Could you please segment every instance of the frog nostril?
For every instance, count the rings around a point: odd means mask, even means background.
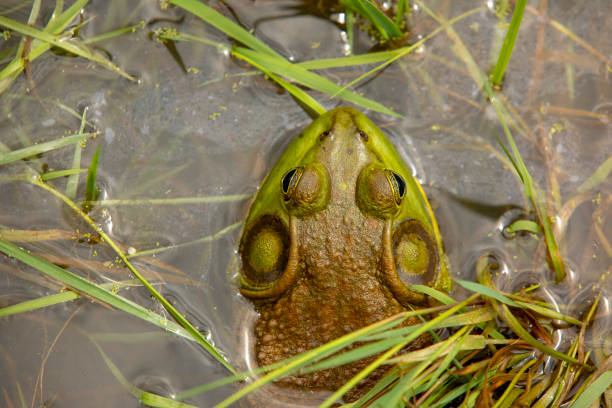
[[[360,130],[358,131],[359,135],[364,142],[367,142],[369,138],[367,134],[364,131]]]

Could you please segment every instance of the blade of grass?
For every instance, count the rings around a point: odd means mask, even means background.
[[[176,5],[197,16],[209,24],[241,43],[246,45],[254,50],[263,54],[275,56],[281,58],[283,58],[264,43],[255,37],[247,31],[212,8],[196,0],[169,0],[169,3]]]
[[[512,233],[523,231],[531,232],[538,235],[543,232],[541,226],[537,223],[533,221],[527,220],[517,220],[507,227],[507,232]]]
[[[141,205],[145,206],[158,205],[174,205],[197,204],[232,202],[241,201],[253,198],[253,194],[242,194],[238,195],[227,195],[213,196],[191,197],[185,197],[161,199],[136,199],[132,200],[128,199],[101,200],[88,202],[88,204],[110,206]]]
[[[498,58],[497,63],[494,69],[491,80],[494,87],[498,87],[501,83],[512,54],[523,16],[526,4],[526,0],[517,0],[511,21],[504,40],[503,45]]]
[[[79,293],[71,290],[67,290],[60,293],[46,296],[22,302],[2,308],[0,308],[0,317],[12,315],[31,311],[50,306],[75,300],[81,297]],[[107,290],[111,289],[114,291],[122,287],[138,283],[138,280],[129,280],[127,281],[112,283],[106,283],[98,285],[100,287]]]
[[[235,39],[253,49],[251,50],[241,47],[234,47],[233,55],[262,68],[271,73],[277,74],[311,88],[329,94],[338,94],[340,98],[366,108],[398,117],[399,115],[382,105],[349,91],[342,91],[340,87],[331,81],[297,66],[289,62],[258,39],[236,24],[211,8],[194,0],[170,0],[170,2],[196,15],[208,23]],[[316,105],[307,104],[307,106],[316,107]],[[315,112],[319,110],[312,108]]]
[[[318,113],[316,114],[321,115],[326,112],[326,109],[320,105],[317,101],[301,89],[286,81],[266,69],[254,61],[250,60],[249,61],[251,64],[263,72],[285,89],[293,95],[297,100],[302,102],[305,105],[312,111]]]
[[[60,14],[56,14],[57,10],[53,14],[54,17],[50,20],[46,26],[43,31],[50,34],[58,34],[65,30],[68,25],[73,21],[88,2],[90,0],[76,0],[70,7]]]
[[[508,385],[508,386],[500,398],[495,403],[492,408],[499,408],[503,404],[505,400],[509,398],[511,392],[514,388],[516,384],[521,378],[525,371],[535,364],[537,360],[533,359],[526,362],[518,371],[514,376]]]
[[[306,364],[321,356],[325,356],[335,352],[358,340],[362,337],[373,332],[384,330],[401,323],[404,319],[404,314],[398,314],[375,323],[341,337],[314,349],[309,350],[293,358],[289,359],[289,362],[263,376],[232,395],[215,406],[215,408],[223,408],[231,405],[247,394],[272,381],[282,376],[290,373],[300,368]]]
[[[479,7],[468,11],[443,23],[429,34],[411,46],[402,48],[398,50],[396,55],[350,82],[341,88],[341,92],[354,85],[390,64],[396,60],[406,55],[422,46],[427,41],[445,29],[452,26],[455,23],[475,13],[482,11],[485,7]]]
[[[241,47],[235,47],[232,52],[233,55],[250,63],[256,64],[262,67],[266,70],[282,76],[308,87],[327,94],[333,95],[362,107],[391,115],[397,117],[402,117],[400,115],[382,105],[343,88],[329,80],[289,62],[284,59],[260,53]]]
[[[608,176],[612,170],[612,156],[609,156],[597,169],[577,190],[577,194],[585,193],[595,187],[602,183]]]
[[[493,288],[479,283],[457,279],[455,279],[455,282],[467,289],[473,292],[482,294],[490,298],[495,299],[501,302],[509,305],[513,307],[520,307],[517,303],[507,297],[500,292]]]
[[[522,158],[510,131],[503,117],[509,117],[505,108],[494,93],[489,81],[485,81],[484,86],[492,105],[496,112],[511,148],[513,158],[516,165],[516,169],[524,184],[524,193],[531,203],[537,214],[540,222],[544,231],[544,236],[549,254],[550,261],[556,276],[556,282],[559,283],[565,276],[565,267],[554,235],[552,231],[551,223],[547,212],[547,208],[538,190],[535,189],[533,180]]]
[[[98,196],[98,193],[96,185],[96,180],[99,157],[101,148],[101,144],[99,144],[92,158],[87,177],[86,182],[86,188],[84,193],[85,201],[89,201],[96,200]]]
[[[381,405],[376,405],[375,403],[369,404],[371,399],[379,394],[393,383],[398,380],[399,376],[397,372],[399,370],[390,370],[383,378],[376,383],[372,389],[371,389],[363,396],[357,401],[354,404],[351,408],[360,408],[364,406],[369,406],[378,407]]]
[[[82,44],[88,44],[95,43],[103,41],[117,37],[129,33],[133,33],[140,29],[145,29],[145,24],[144,20],[137,24],[117,29],[100,35],[82,40]]]
[[[161,316],[146,309],[141,306],[83,278],[75,274],[57,266],[43,259],[33,255],[13,244],[0,239],[0,251],[38,270],[48,276],[80,292],[88,295],[116,308],[157,326],[191,340],[194,338],[184,329],[175,323]]]
[[[360,381],[366,377],[375,369],[386,361],[394,354],[403,348],[407,344],[415,339],[422,334],[431,329],[438,323],[478,298],[479,294],[474,294],[463,301],[458,303],[439,315],[423,324],[416,330],[405,338],[403,342],[398,344],[387,351],[348,381],[321,404],[319,408],[328,408],[333,404]]]
[[[23,148],[6,153],[0,154],[0,165],[3,165],[42,153],[57,149],[72,144],[84,142],[86,140],[90,137],[95,137],[98,133],[80,133],[69,136],[59,138],[54,140]]]
[[[23,24],[13,20],[0,16],[0,25],[20,33],[20,34],[34,38],[71,53],[97,63],[118,74],[134,82],[137,80],[126,73],[98,52],[84,45],[75,39],[66,41],[56,36],[32,27]]]
[[[344,68],[356,65],[370,64],[387,60],[394,57],[403,52],[403,48],[398,50],[383,51],[343,57],[320,59],[305,61],[294,64],[305,69],[312,70],[335,68],[339,67]]]
[[[54,179],[73,175],[78,174],[85,172],[87,172],[87,169],[83,169],[77,168],[76,169],[60,170],[42,174],[40,178],[44,181],[46,181]]]
[[[73,202],[60,192],[37,179],[32,179],[25,174],[22,179],[43,189],[49,192],[61,200],[86,222],[113,250],[127,267],[142,283],[146,288],[162,305],[175,320],[210,354],[228,369],[232,374],[236,374],[235,370],[221,355],[186,318],[179,313],[150,283],[145,279],[139,271],[135,269],[126,256],[110,237],[103,231],[101,227],[88,216]]]
[[[152,255],[161,252],[169,250],[196,244],[201,243],[213,241],[217,239],[227,233],[232,231],[236,229],[242,225],[242,221],[239,221],[224,228],[211,235],[206,236],[195,240],[174,245],[146,250],[140,251],[133,254],[127,255],[126,258],[130,259],[135,257],[139,257],[147,255]]]
[[[584,365],[574,358],[553,349],[545,345],[535,338],[524,328],[505,303],[499,303],[498,299],[508,299],[504,296],[500,294],[499,295],[491,296],[487,295],[492,305],[496,310],[499,316],[514,332],[517,336],[526,342],[531,346],[547,355],[550,355],[556,358],[569,363],[583,366]],[[494,286],[492,281],[490,269],[487,269],[481,276],[481,278],[486,287],[492,288]],[[497,291],[493,290],[491,294],[493,294]]]
[[[612,370],[610,370],[605,372],[591,383],[587,387],[584,391],[574,402],[569,408],[587,408],[591,407],[600,396],[609,389],[612,385]]]
[[[158,408],[198,408],[194,406],[182,402],[145,391],[137,387],[128,381],[119,369],[105,353],[97,342],[90,338],[91,341],[97,349],[111,372],[118,382],[140,402],[145,405]]]
[[[375,6],[370,2],[366,0],[341,0],[341,3],[368,19],[372,25],[380,34],[384,40],[388,40],[392,38],[399,38],[403,36],[403,34],[393,21],[390,19]]]
[[[71,176],[70,176],[66,184],[66,196],[75,202],[76,198],[77,190],[79,178],[79,174],[77,173]],[[81,143],[77,143],[75,147],[72,164],[72,168],[76,169],[80,168],[80,164],[82,151],[83,147]],[[89,107],[85,107],[81,116],[81,122],[80,124],[79,133],[83,132],[85,127],[88,108]]]
[[[386,406],[396,406],[402,398],[411,399],[415,394],[414,386],[418,384],[413,379],[418,376],[438,358],[442,353],[447,354],[453,349],[453,343],[455,343],[459,337],[468,333],[469,327],[465,326],[448,339],[443,342],[441,342],[433,348],[432,353],[429,358],[422,360],[423,361],[407,374],[405,374],[398,384],[394,386],[391,392],[387,393],[384,404]],[[410,355],[418,352],[418,351],[406,354],[406,359]],[[397,359],[391,359],[387,362],[392,362]],[[413,364],[411,360],[409,364]]]

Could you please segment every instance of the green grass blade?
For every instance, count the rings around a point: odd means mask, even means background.
[[[255,37],[243,28],[238,25],[210,7],[196,0],[169,0],[170,3],[182,8],[200,18],[204,21],[241,43],[261,53],[274,56],[281,58],[278,54],[264,43]]]
[[[431,329],[437,324],[475,300],[479,295],[475,294],[445,311],[434,318],[419,326],[419,328],[406,337],[404,342],[398,344],[387,351],[348,381],[320,405],[320,407],[330,407],[336,401],[379,366],[386,362],[394,354],[403,348],[407,344],[415,339],[422,334]]]
[[[60,34],[66,27],[78,14],[88,0],[78,0],[69,8],[56,18],[51,20],[47,26],[43,31],[52,34]],[[3,68],[0,72],[0,93],[2,93],[18,75],[24,69],[25,63],[22,54],[23,48],[20,46],[13,61]],[[34,40],[27,59],[33,61],[45,52],[51,48],[51,44]]]
[[[438,379],[447,369],[453,361],[457,355],[462,349],[465,341],[470,337],[470,331],[466,329],[466,332],[457,340],[448,353],[442,361],[425,386],[426,389],[430,389],[435,383]],[[475,346],[474,349],[478,349]]]
[[[612,369],[605,372],[589,385],[570,407],[571,408],[587,408],[591,407],[600,396],[609,389],[612,385]]]
[[[602,183],[608,176],[612,170],[612,156],[610,156],[597,169],[577,190],[577,194],[585,193],[595,187]]]
[[[286,360],[286,363],[238,391],[214,407],[218,408],[222,408],[230,406],[247,394],[270,382],[271,382],[282,376],[292,372],[315,360],[338,351],[350,344],[369,334],[381,331],[401,323],[404,319],[404,314],[399,314],[385,319],[343,336],[321,346],[307,351],[299,355]]]
[[[67,9],[55,18],[51,19],[43,31],[50,34],[58,34],[64,31],[69,24],[75,19],[88,2],[90,0],[77,0]]]
[[[300,374],[303,374],[326,369],[336,367],[356,361],[377,354],[390,348],[404,341],[404,338],[400,337],[394,337],[365,345],[339,354],[312,365],[300,371]]]
[[[289,92],[299,101],[305,105],[312,111],[320,115],[326,112],[326,109],[320,105],[317,101],[301,89],[286,81],[266,69],[254,61],[250,61],[250,63],[263,72]]]
[[[145,21],[141,21],[140,23],[133,25],[117,29],[94,37],[88,38],[82,41],[83,44],[88,44],[95,43],[103,41],[117,37],[125,34],[132,33],[139,29],[144,29],[145,25]]]
[[[512,233],[523,231],[531,232],[539,235],[543,232],[541,226],[537,223],[533,221],[527,220],[517,220],[507,227],[507,232]]]
[[[504,119],[510,116],[498,97],[493,91],[491,84],[487,79],[483,82],[484,88],[499,119],[512,151],[512,156],[507,150],[501,139],[497,139],[515,165],[516,170],[524,184],[524,191],[525,195],[530,201],[537,214],[544,232],[544,236],[549,254],[550,261],[556,276],[556,282],[559,283],[565,276],[565,266],[561,257],[556,239],[552,231],[551,223],[547,211],[547,207],[540,197],[541,193],[535,188],[533,180],[522,158],[506,122]]]
[[[66,291],[61,293],[60,293],[26,301],[22,302],[2,308],[0,308],[0,318],[3,317],[17,314],[39,309],[57,304],[71,301],[81,297],[82,296],[73,291]]]
[[[162,408],[198,408],[194,406],[187,404],[140,389],[128,381],[119,369],[105,353],[97,342],[92,339],[92,342],[95,346],[113,375],[122,386],[143,404],[151,407]]]
[[[85,201],[97,200],[99,192],[96,186],[96,180],[99,157],[101,148],[101,144],[99,144],[92,158],[87,177],[86,182],[86,188],[84,193]]]
[[[66,196],[70,199],[74,201],[76,200],[76,197],[79,179],[79,173],[76,173],[70,176],[66,184]],[[83,146],[81,143],[75,145],[75,148],[72,163],[72,168],[76,169],[80,168],[80,165]],[[82,133],[84,129],[87,122],[86,118],[88,110],[88,107],[85,107],[81,116],[81,119],[79,132]]]
[[[377,381],[373,388],[370,390],[354,404],[351,408],[360,408],[364,406],[368,406],[378,407],[381,405],[372,404],[368,405],[369,400],[376,396],[388,387],[393,383],[398,380],[399,377],[396,370],[390,370],[381,380]]]
[[[52,35],[40,30],[7,18],[0,16],[0,25],[20,33],[21,35],[32,37],[68,52],[95,62],[120,75],[132,81],[136,81],[134,78],[126,73],[98,52],[84,45],[75,39],[66,41],[54,35]]]
[[[0,165],[6,164],[26,158],[35,155],[73,144],[82,142],[89,138],[97,135],[97,133],[81,133],[60,138],[47,142],[46,142],[5,153],[0,154]]]
[[[331,81],[323,77],[289,62],[282,58],[260,53],[241,47],[235,47],[233,51],[233,55],[250,63],[256,64],[262,67],[266,70],[282,76],[296,82],[308,87],[330,95],[334,95],[346,101],[350,102],[368,109],[398,117],[402,116],[380,104],[363,97],[349,90],[343,90],[343,88]]]
[[[67,290],[60,293],[46,296],[22,302],[2,308],[0,308],[0,317],[2,317],[31,311],[57,304],[71,301],[82,297],[79,293],[71,290]],[[102,288],[108,290],[115,290],[123,286],[132,285],[139,282],[135,280],[130,280],[117,283],[106,283],[98,285]]]
[[[251,48],[251,50],[240,47],[234,47],[233,54],[237,57],[259,66],[267,71],[284,77],[316,90],[332,95],[337,94],[340,98],[366,108],[397,117],[401,116],[382,105],[349,91],[342,91],[341,87],[329,80],[290,63],[258,39],[236,24],[211,8],[195,0],[170,0],[170,2],[196,15],[208,23],[235,39]],[[308,102],[307,106],[316,107]],[[319,109],[313,109],[315,113]]]
[[[518,304],[498,291],[494,289],[476,282],[467,281],[459,279],[455,279],[455,282],[467,289],[473,292],[478,293],[497,300],[501,302],[509,305],[513,307],[520,307]]]
[[[184,197],[161,199],[119,199],[107,200],[91,201],[90,204],[94,205],[117,206],[125,206],[142,205],[146,206],[157,205],[175,205],[198,204],[232,202],[241,201],[253,198],[253,194],[240,194],[238,195],[203,196],[199,197]]]
[[[551,348],[545,345],[531,335],[523,326],[509,309],[505,301],[499,299],[504,299],[511,300],[496,291],[492,289],[486,292],[490,299],[490,302],[497,312],[499,316],[512,330],[517,336],[536,349],[548,355],[569,363],[579,365],[584,365],[574,358]],[[468,282],[457,280],[457,282],[466,288],[473,287],[479,291],[483,291],[482,287],[490,289],[489,286],[493,286],[490,270],[486,270],[480,277],[486,285],[477,284],[464,286]],[[516,304],[513,300],[512,303]]]
[[[501,84],[505,71],[510,60],[519,30],[526,5],[526,0],[517,0],[517,1],[509,27],[504,40],[502,48],[492,75],[491,80],[494,86],[498,86]]]
[[[211,344],[205,339],[203,335],[158,292],[130,262],[126,255],[105,232],[101,227],[97,224],[72,201],[60,192],[37,179],[28,178],[24,176],[22,179],[46,190],[61,200],[86,222],[118,256],[121,260],[131,272],[160,303],[176,321],[183,328],[210,354],[233,374],[237,374],[235,370]]]
[[[60,170],[42,174],[41,176],[41,180],[46,181],[58,178],[75,175],[75,174],[79,174],[85,172],[87,172],[87,169],[82,169],[78,168],[76,169]]]
[[[170,321],[163,317],[146,309],[141,306],[79,276],[32,254],[7,241],[0,239],[0,251],[1,251],[38,270],[48,276],[78,291],[93,297],[116,308],[164,329],[172,332],[193,341],[193,337],[184,329],[174,322]]]
[[[296,65],[308,70],[317,69],[326,69],[339,67],[344,68],[356,65],[372,64],[373,63],[385,61],[402,53],[404,49],[403,48],[398,50],[388,51],[374,52],[352,56],[340,57],[334,58],[318,59],[296,63]]]
[[[394,22],[390,19],[368,0],[340,0],[345,5],[369,20],[372,25],[380,34],[383,39],[386,40],[393,38],[399,38],[403,36],[403,34],[400,29],[396,26]]]

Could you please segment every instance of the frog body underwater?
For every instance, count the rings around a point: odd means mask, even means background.
[[[260,365],[267,365],[317,347],[343,335],[403,311],[428,306],[428,297],[409,288],[410,284],[423,284],[445,291],[450,290],[450,279],[438,227],[422,189],[385,135],[365,116],[352,108],[340,107],[323,114],[294,139],[264,181],[247,215],[239,248],[242,264],[240,280],[242,294],[253,301],[260,317],[255,326],[256,343],[255,354]],[[336,368],[282,379],[281,384],[303,388],[337,389],[366,365],[363,360]]]

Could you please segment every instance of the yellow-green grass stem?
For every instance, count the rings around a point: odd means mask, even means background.
[[[138,271],[130,262],[125,255],[108,235],[86,214],[72,201],[62,193],[44,183],[37,178],[28,178],[24,177],[23,179],[49,192],[61,200],[92,227],[100,236],[115,252],[130,271],[138,278],[151,294],[155,297],[177,322],[191,334],[198,343],[220,362],[233,374],[238,374],[235,370],[215,348],[204,338],[202,334],[163,297]]]

